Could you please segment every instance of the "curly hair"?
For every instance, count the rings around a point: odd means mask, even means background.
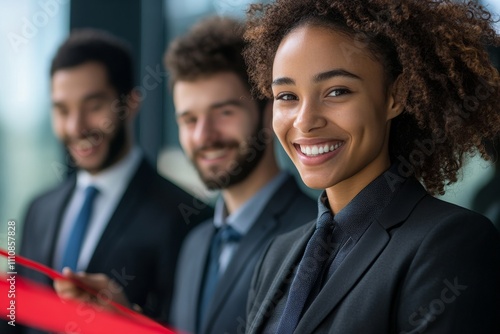
[[[248,65],[250,79],[255,85],[258,95],[272,97],[271,85],[273,61],[281,40],[294,29],[303,25],[314,25],[323,26],[346,34],[384,65],[387,85],[399,77],[403,97],[404,113],[392,120],[389,147],[391,162],[399,161],[407,176],[414,174],[432,194],[443,194],[445,186],[457,181],[457,175],[466,157],[479,152],[483,158],[489,159],[483,141],[493,139],[500,131],[500,80],[498,72],[491,63],[486,47],[500,44],[500,39],[493,27],[494,20],[491,14],[481,6],[472,1],[457,3],[450,0],[278,0],[270,5],[251,5],[248,14],[248,27],[244,38],[250,43],[243,53]]]
[[[165,66],[169,72],[170,76],[170,85],[172,86],[179,80],[191,81],[221,72],[234,72],[241,78],[243,82],[249,86],[249,80],[242,52],[247,43],[243,40],[244,26],[241,22],[233,19],[216,16],[201,21],[192,27],[187,34],[178,38],[171,43],[165,54],[164,60]]]

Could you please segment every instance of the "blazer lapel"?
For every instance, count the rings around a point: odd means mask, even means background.
[[[241,272],[246,269],[248,263],[254,255],[263,245],[263,241],[270,232],[276,225],[276,221],[271,217],[266,217],[266,219],[260,219],[258,226],[254,226],[242,240],[236,251],[225,272],[218,283],[214,294],[214,298],[208,314],[206,326],[210,326],[211,324],[219,313],[220,308],[227,298],[227,295],[233,291],[233,287],[241,275]]]
[[[270,240],[275,233],[272,232],[278,228],[280,223],[279,218],[280,214],[286,209],[289,202],[297,191],[298,187],[292,176],[289,177],[271,198],[269,202],[261,213],[252,227],[242,240],[238,248],[232,258],[224,274],[218,283],[206,322],[202,328],[206,331],[216,319],[222,304],[225,302],[242,273],[246,268],[249,262],[266,244],[266,240]]]
[[[46,217],[46,221],[43,232],[44,238],[40,238],[40,245],[39,254],[46,257],[38,259],[40,262],[53,267],[53,259],[58,237],[59,236],[58,231],[61,224],[64,212],[68,202],[71,197],[71,194],[74,189],[76,183],[76,179],[73,175],[54,196],[54,198],[50,201],[55,204],[48,208],[46,214],[42,215],[42,217]]]
[[[348,255],[322,289],[322,291],[308,309],[300,321],[296,329],[296,333],[301,333],[312,332],[350,290],[356,283],[370,265],[378,256],[389,240],[389,235],[377,222],[373,222],[366,231],[353,250]]]
[[[354,248],[348,255],[322,289],[323,292],[318,295],[306,312],[300,321],[296,329],[296,333],[301,333],[312,332],[328,315],[359,280],[383,250],[390,239],[389,234],[387,230],[407,219],[407,218],[415,206],[426,194],[422,186],[414,179],[410,177],[401,187],[401,188],[377,220],[373,221]]]
[[[154,171],[150,165],[143,159],[138,169],[124,193],[109,221],[95,249],[86,271],[92,272],[94,265],[102,261],[102,257],[106,255],[107,246],[112,243],[117,234],[116,232],[121,229],[125,229],[133,214],[134,207],[136,207],[136,203],[143,200],[144,188],[150,183],[150,177]]]
[[[205,256],[192,256],[188,259],[191,263],[190,267],[194,269],[190,273],[190,277],[184,277],[183,279],[191,280],[190,286],[193,291],[190,300],[182,301],[187,305],[193,306],[194,305],[199,305],[200,303],[201,292],[203,288],[203,280],[211,245],[211,241],[215,232],[215,228],[212,220],[210,220],[208,224],[203,227],[203,231],[200,231],[201,238],[196,239],[196,243],[199,253]],[[193,317],[190,320],[192,324],[197,324],[198,320],[198,309],[196,308],[195,312],[189,312],[189,315]],[[210,234],[209,238],[205,237]],[[192,326],[196,328],[196,325]]]
[[[294,235],[302,235],[293,245],[287,254],[274,278],[272,278],[272,282],[264,297],[262,298],[258,295],[258,299],[263,301],[278,300],[282,297],[277,295],[282,293],[282,288],[284,283],[288,280],[290,280],[290,274],[295,271],[296,267],[300,260],[304,252],[306,245],[314,231],[316,226],[314,221],[301,228],[300,229],[300,234],[295,232]],[[258,333],[264,320],[263,317],[267,311],[268,303],[263,303],[257,313],[249,328],[249,333]]]

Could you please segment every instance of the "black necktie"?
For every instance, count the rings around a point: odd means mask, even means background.
[[[302,315],[305,311],[306,304],[315,285],[319,284],[324,267],[333,251],[338,245],[336,244],[334,226],[336,225],[330,212],[326,212],[318,219],[315,231],[308,242],[304,253],[292,282],[284,310],[279,323],[276,334],[288,334],[293,333]]]
[[[65,251],[64,251],[61,269],[65,267],[69,267],[74,271],[76,271],[80,252],[90,219],[92,211],[93,204],[95,197],[98,193],[98,189],[93,186],[88,186],[85,190],[85,196],[83,204],[76,218],[66,245]]]
[[[206,314],[208,308],[209,302],[212,298],[214,292],[219,278],[219,261],[222,249],[225,244],[231,242],[238,242],[241,238],[241,234],[229,225],[225,225],[217,231],[213,237],[212,240],[209,257],[209,262],[206,270],[204,284],[198,312],[198,327],[201,326],[203,320]]]

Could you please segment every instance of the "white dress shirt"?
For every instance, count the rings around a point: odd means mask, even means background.
[[[290,174],[286,171],[282,171],[256,193],[252,197],[233,213],[229,215],[222,197],[220,197],[216,203],[214,215],[214,224],[216,228],[220,228],[226,224],[232,226],[243,238],[256,222],[258,218],[271,198],[279,188],[287,179]],[[222,276],[228,265],[238,246],[238,242],[229,242],[222,246],[219,262],[219,275]]]
[[[79,256],[77,267],[77,271],[85,271],[88,265],[96,247],[106,227],[131,180],[140,165],[142,154],[138,147],[134,147],[122,160],[96,175],[92,175],[83,170],[78,171],[76,185],[63,215],[62,222],[59,232],[53,262],[55,268],[60,268],[62,263],[63,253],[76,217],[84,201],[84,191],[90,185],[94,185],[99,191],[94,201],[93,207],[89,223]]]

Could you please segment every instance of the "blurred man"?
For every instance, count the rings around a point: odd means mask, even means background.
[[[210,18],[198,24],[189,32],[172,43],[166,52],[165,63],[170,75],[181,145],[209,189],[221,189],[221,196],[216,203],[214,216],[190,232],[183,245],[177,266],[173,302],[171,306],[170,323],[175,329],[189,333],[242,333],[245,329],[246,304],[251,280],[257,261],[266,248],[269,241],[279,234],[293,229],[315,218],[316,203],[301,191],[293,177],[279,168],[274,155],[271,121],[272,112],[270,103],[253,99],[241,52],[244,46],[242,25],[237,21],[221,18]],[[60,296],[66,298],[88,299],[87,295],[70,282],[60,280],[54,285]],[[95,275],[78,276],[68,275],[98,290],[108,284],[106,277]],[[112,299],[130,307],[130,303],[119,292]]]
[[[277,235],[295,228],[315,218],[316,203],[300,191],[293,177],[279,168],[275,158],[271,125],[272,112],[271,103],[253,99],[246,71],[246,66],[241,53],[245,45],[242,35],[243,27],[239,22],[223,18],[210,18],[199,23],[186,34],[173,42],[166,52],[165,63],[170,75],[181,145],[209,189],[221,189],[221,196],[216,203],[215,216],[191,232],[183,245],[177,269],[171,321],[174,328],[193,333],[243,333],[245,328],[246,303],[253,271],[258,259],[265,249],[268,242]]]
[[[122,41],[107,33],[95,30],[82,30],[73,33],[59,48],[51,64],[52,104],[53,129],[56,135],[65,146],[76,169],[69,178],[50,191],[38,197],[31,203],[26,217],[20,254],[59,270],[66,267],[73,271],[84,271],[88,273],[102,273],[113,279],[123,290],[128,300],[142,308],[146,315],[164,320],[169,311],[175,267],[181,243],[187,232],[198,222],[212,213],[210,209],[157,174],[133,139],[133,121],[139,109],[138,95],[134,88],[132,54]],[[22,271],[23,276],[49,283],[47,278],[32,272]],[[187,213],[185,207],[191,208]]]

